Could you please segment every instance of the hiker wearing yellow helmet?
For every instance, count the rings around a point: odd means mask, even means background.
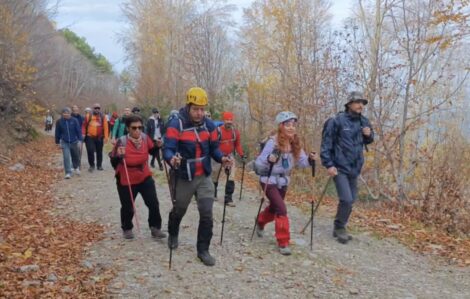
[[[198,257],[207,266],[215,265],[215,260],[209,253],[210,242],[212,237],[213,219],[212,213],[214,198],[214,186],[210,177],[212,171],[211,158],[229,169],[233,163],[232,157],[224,156],[219,149],[216,128],[213,122],[204,115],[208,100],[206,92],[202,88],[193,87],[186,93],[186,106],[180,109],[178,116],[170,120],[165,136],[163,154],[165,161],[172,167],[171,183],[173,208],[169,216],[168,228],[169,234],[168,245],[171,250],[178,248],[178,241],[179,227],[182,219],[185,214],[192,197],[196,195],[200,217],[197,240]]]

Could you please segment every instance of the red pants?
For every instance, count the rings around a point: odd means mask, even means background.
[[[286,196],[287,187],[283,187],[282,189],[278,189],[276,185],[268,184],[266,191],[266,195],[271,204],[263,210],[260,214],[257,220],[259,226],[263,229],[266,224],[274,220],[275,222],[275,236],[280,247],[285,247],[289,245],[290,237],[289,220],[287,216],[287,210],[284,202],[285,194]],[[265,186],[262,182],[263,191]]]

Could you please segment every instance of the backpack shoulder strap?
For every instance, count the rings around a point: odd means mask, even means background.
[[[216,131],[217,129],[217,139],[220,143],[222,136],[222,135],[221,131],[220,126],[217,126]]]

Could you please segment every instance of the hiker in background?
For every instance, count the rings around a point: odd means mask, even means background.
[[[79,144],[82,140],[82,136],[81,129],[78,122],[76,118],[71,117],[71,109],[67,107],[62,110],[62,117],[56,122],[55,135],[55,142],[62,150],[65,175],[65,179],[70,179],[72,175],[72,167],[76,175],[80,175],[80,169]]]
[[[80,127],[81,128],[83,124],[84,118],[80,113],[80,110],[78,106],[77,105],[73,105],[72,108],[72,112],[71,116],[75,118],[78,122]]]
[[[53,124],[54,119],[51,111],[49,110],[47,110],[47,111],[44,123],[45,123],[45,131],[47,132],[52,130]]]
[[[129,134],[123,136],[118,139],[110,155],[111,163],[115,169],[115,174],[118,192],[121,203],[121,227],[123,231],[123,236],[126,240],[134,238],[132,220],[134,216],[134,206],[133,201],[140,193],[149,211],[148,222],[152,238],[160,239],[165,238],[166,234],[161,231],[162,220],[159,208],[159,203],[156,192],[155,183],[148,165],[149,153],[154,146],[152,140],[147,135],[143,133],[143,122],[141,117],[137,115],[132,115],[126,118],[125,124]]]
[[[126,118],[131,115],[131,109],[129,108],[124,108],[122,116],[116,120],[113,128],[111,138],[113,146],[114,145],[117,139],[121,137],[122,136],[127,135],[127,131],[125,123]]]
[[[168,228],[169,234],[168,243],[169,249],[176,249],[178,245],[178,237],[180,224],[192,197],[197,193],[196,197],[199,213],[199,223],[197,241],[197,255],[204,265],[211,266],[215,265],[215,258],[210,255],[209,248],[212,237],[213,219],[214,186],[210,177],[211,171],[211,157],[219,163],[223,163],[225,167],[229,169],[234,161],[220,152],[217,140],[216,129],[212,121],[205,116],[205,109],[208,103],[207,94],[202,88],[190,88],[187,93],[186,106],[180,109],[178,117],[171,120],[166,131],[163,150],[164,158],[172,167],[172,184],[176,184],[173,195],[173,208],[169,216]]]
[[[151,153],[152,158],[150,164],[152,168],[155,168],[155,160],[156,158],[161,172],[163,169],[163,164],[162,164],[160,152],[163,145],[164,123],[157,108],[153,108],[152,111],[153,115],[148,119],[147,124],[147,135],[153,140],[154,146],[153,150]]]
[[[82,129],[82,133],[85,138],[85,143],[87,151],[88,160],[89,164],[89,172],[93,172],[95,168],[95,152],[96,154],[96,170],[103,170],[102,164],[103,156],[103,149],[104,143],[108,142],[108,123],[105,117],[101,111],[101,107],[99,103],[93,105],[93,112],[86,117],[83,124]]]
[[[110,134],[111,136],[111,132],[112,132],[117,119],[119,118],[119,117],[116,111],[114,111],[111,116],[110,120],[109,121],[109,128]]]
[[[217,138],[219,142],[219,147],[222,153],[226,156],[231,155],[236,152],[244,161],[245,159],[241,143],[239,130],[234,127],[234,115],[230,112],[222,112],[222,118],[224,123],[216,128],[217,134]],[[231,170],[225,189],[224,203],[232,207],[236,207],[232,197],[235,189],[235,183],[234,181],[236,169],[235,164]],[[213,165],[212,178],[215,190],[214,197],[217,198],[217,190],[218,184],[222,171],[222,165],[215,162]]]
[[[277,133],[268,139],[261,153],[255,161],[257,172],[260,176],[260,183],[270,203],[259,215],[257,219],[256,232],[259,237],[264,237],[264,228],[266,224],[274,220],[275,224],[275,235],[280,253],[284,255],[290,255],[291,251],[289,247],[290,235],[289,220],[286,205],[284,200],[290,180],[290,174],[294,166],[295,167],[305,168],[310,166],[310,162],[317,159],[316,153],[312,152],[307,156],[302,147],[299,137],[296,130],[297,126],[298,118],[294,113],[287,111],[279,113],[276,117],[275,122],[277,126]],[[272,172],[268,172],[272,166]]]
[[[339,199],[334,225],[333,235],[340,243],[345,244],[353,238],[347,231],[346,228],[352,209],[353,204],[357,198],[357,179],[364,163],[363,148],[374,141],[374,134],[368,119],[362,115],[364,107],[368,102],[361,92],[351,92],[348,96],[345,106],[345,111],[339,113],[334,117],[327,120],[324,125],[322,138],[321,151],[321,160],[322,164],[327,170],[329,176],[334,177],[337,192]]]

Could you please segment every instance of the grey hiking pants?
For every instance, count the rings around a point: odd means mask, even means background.
[[[172,210],[169,215],[168,230],[170,235],[177,236],[179,232],[179,227],[182,219],[186,212],[192,197],[196,194],[199,216],[199,221],[197,243],[197,248],[198,252],[208,251],[212,237],[213,221],[213,216],[212,212],[214,200],[214,186],[210,177],[203,175],[196,177],[191,181],[180,179],[177,180],[176,191],[176,201]]]
[[[357,197],[357,177],[351,177],[344,174],[338,173],[338,175],[334,177],[334,180],[339,199],[334,225],[335,229],[341,229],[346,227],[349,218],[352,211],[352,204],[356,201]]]

